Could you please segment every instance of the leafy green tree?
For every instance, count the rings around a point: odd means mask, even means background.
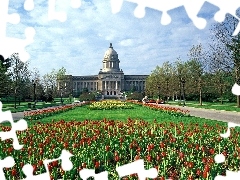
[[[222,50],[222,53],[224,53],[224,59],[219,59],[218,63],[224,66],[224,69],[233,70],[234,74],[235,83],[236,83],[240,84],[240,48],[239,50],[240,42],[240,34],[233,36],[232,35],[239,22],[238,21],[237,19],[232,16],[228,15],[227,15],[224,22],[220,24],[221,23],[214,24],[212,30],[212,31],[214,35],[212,38],[212,47],[216,47]],[[240,96],[237,96],[237,107],[240,107]]]
[[[29,95],[29,84],[30,78],[29,63],[27,62],[25,63],[20,60],[19,55],[18,53],[13,53],[9,58],[10,63],[11,61],[11,66],[9,69],[11,76],[12,84],[12,88],[10,88],[14,90],[14,99],[15,103],[14,107],[16,108],[16,104],[17,98],[20,106],[20,102]]]
[[[189,74],[191,74],[190,82],[192,87],[198,91],[199,95],[199,103],[202,107],[202,90],[204,82],[202,81],[204,80],[203,77],[204,74],[207,70],[208,63],[207,62],[207,57],[206,52],[203,51],[203,48],[201,44],[194,46],[190,49],[188,56],[189,56],[189,61],[187,62],[189,70]]]
[[[1,97],[3,97],[8,96],[11,88],[11,77],[10,79],[11,74],[9,72],[9,68],[11,67],[11,63],[9,58],[5,59],[1,54],[0,57],[0,83],[1,81],[0,88],[0,93]]]

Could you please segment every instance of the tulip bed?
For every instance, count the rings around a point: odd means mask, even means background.
[[[163,106],[155,104],[143,104],[139,102],[132,102],[139,105],[141,105],[150,109],[163,112],[164,113],[166,113],[173,116],[180,117],[185,116],[189,116],[189,111],[187,110],[183,110],[177,107],[171,107]]]
[[[51,108],[43,109],[32,111],[27,112],[26,110],[24,113],[24,119],[27,120],[37,120],[47,117],[57,114],[61,113],[66,112],[73,109],[77,106],[81,106],[81,104],[73,104],[71,105],[67,105]]]
[[[108,171],[110,180],[118,178],[116,167],[132,162],[138,159],[144,159],[146,168],[156,167],[158,171],[158,179],[214,179],[215,175],[225,174],[226,170],[236,171],[240,169],[240,133],[238,128],[231,129],[231,137],[224,139],[220,137],[220,133],[226,132],[227,128],[226,124],[221,122],[203,120],[185,116],[173,117],[171,121],[166,118],[171,119],[171,114],[165,114],[166,120],[157,119],[150,121],[129,118],[125,120],[115,120],[103,119],[97,120],[67,121],[61,120],[44,123],[38,121],[26,131],[17,132],[17,134],[20,144],[24,144],[24,148],[18,151],[14,150],[11,139],[1,141],[0,146],[2,159],[10,155],[13,156],[16,162],[15,166],[11,168],[4,168],[7,179],[20,179],[24,178],[22,170],[23,165],[29,163],[33,165],[34,170],[34,174],[40,174],[46,172],[43,165],[43,160],[58,158],[62,149],[66,149],[71,152],[74,156],[70,158],[73,164],[73,169],[65,172],[61,168],[60,161],[52,162],[48,167],[51,173],[51,179],[80,179],[79,172],[82,168],[95,169],[96,172]],[[225,163],[215,164],[214,159],[215,155],[221,153],[226,157]],[[149,116],[155,112],[147,107],[140,107]],[[11,127],[0,126],[1,131],[9,131]],[[136,175],[134,174],[122,179],[138,179]],[[83,106],[72,110],[73,113],[88,107]],[[62,117],[70,112],[62,113]],[[137,108],[131,109],[126,109],[128,112]],[[163,113],[160,109],[159,113]],[[188,117],[191,120],[187,121]],[[57,117],[57,115],[51,117]]]
[[[101,101],[92,103],[89,107],[89,109],[94,110],[106,110],[121,109],[132,109],[133,107],[132,105],[127,102],[120,101],[116,100],[110,100],[106,101]]]

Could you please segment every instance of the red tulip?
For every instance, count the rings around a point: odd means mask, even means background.
[[[97,161],[95,163],[95,168],[99,168],[100,167],[100,163],[101,162]]]
[[[147,161],[150,162],[152,161],[152,158],[149,154],[147,157]]]
[[[107,145],[105,148],[107,152],[108,151],[110,150],[110,146]]]
[[[202,175],[202,176],[205,180],[208,176],[208,172],[206,171],[204,171]]]
[[[11,174],[13,175],[11,176],[16,176],[17,174],[17,170],[16,169],[12,169]]]
[[[114,155],[116,156],[114,158],[117,163],[120,159],[118,155]]]
[[[214,149],[212,147],[209,151],[212,156],[214,153]]]

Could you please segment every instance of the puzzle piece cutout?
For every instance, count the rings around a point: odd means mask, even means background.
[[[194,0],[196,1],[188,0],[170,0],[166,1],[160,0],[162,1],[156,0],[124,0],[129,2],[136,3],[137,5],[136,10],[135,8],[134,13],[135,17],[139,18],[143,18],[145,15],[145,8],[149,8],[163,12],[162,13],[161,24],[163,25],[167,25],[171,22],[171,18],[168,13],[170,10],[183,6],[185,9],[188,16],[192,21],[195,26],[200,29],[204,29],[206,27],[207,21],[203,18],[197,16],[200,11],[205,2],[208,2],[213,5],[217,6],[220,10],[215,14],[214,19],[218,22],[223,22],[227,13],[231,14],[233,16],[239,20],[240,20],[240,18],[236,15],[236,11],[240,6],[240,1],[232,0],[228,1],[224,0]],[[123,0],[111,0],[112,13],[114,14],[119,12],[121,9],[123,2]],[[240,22],[234,31],[233,36],[234,36],[238,34],[240,30]]]
[[[6,36],[6,29],[7,23],[16,24],[20,23],[20,18],[19,14],[16,13],[12,14],[8,14],[8,12],[9,0],[1,0],[0,3],[0,43],[1,41],[0,48],[0,54],[7,58],[8,57],[12,54],[16,52],[18,52],[22,61],[25,62],[30,58],[30,55],[25,51],[25,47],[32,43],[33,43],[33,39],[35,35],[35,29],[32,27],[28,27],[25,29],[25,33],[26,39],[20,39]],[[31,5],[30,0],[26,0],[24,7],[28,9],[29,10],[31,9],[30,5]]]
[[[235,83],[232,88],[232,90],[231,90],[233,94],[239,96],[240,94],[240,86],[236,83]]]
[[[120,179],[125,176],[127,176],[133,174],[137,174],[139,180],[144,180],[147,178],[156,178],[158,174],[157,170],[154,168],[147,170],[144,169],[144,162],[143,158],[128,164],[117,167],[116,170],[118,172],[119,178]],[[108,172],[106,171],[96,174],[94,169],[82,169],[79,173],[80,177],[84,180],[86,180],[91,177],[94,177],[95,180],[108,180]]]
[[[33,175],[33,169],[32,165],[28,164],[24,165],[22,169],[26,177],[24,180],[32,180],[32,179],[36,180],[40,180],[44,179],[45,180],[49,179],[50,180],[50,173],[48,168],[48,164],[54,161],[58,160],[62,160],[61,163],[62,168],[64,171],[68,171],[72,169],[73,165],[69,158],[73,156],[72,154],[65,150],[62,150],[61,154],[59,158],[49,160],[45,160],[43,161],[46,171],[46,173],[44,173],[37,175]]]
[[[151,168],[147,170],[145,170],[144,165],[144,160],[142,159],[138,159],[140,160],[137,160],[128,164],[121,166],[116,168],[117,173],[118,171],[119,177],[120,178],[121,178],[125,176],[133,174],[137,174],[139,180],[146,180],[144,179],[149,178],[153,179],[157,177],[158,173],[156,168]]]
[[[56,4],[56,0],[48,0],[48,6],[49,4],[48,11],[48,19],[51,20],[59,20],[61,22],[65,22],[67,18],[67,14],[64,12],[57,12],[55,9]],[[72,8],[79,8],[81,5],[81,0],[71,0],[70,4]]]
[[[222,176],[220,175],[216,176],[214,180],[239,180],[240,178],[240,171],[236,172],[228,171],[227,169],[226,174],[226,176]]]
[[[215,177],[215,180],[220,180],[231,179],[235,180],[240,179],[240,171],[236,172],[230,171],[227,170],[226,172],[226,176],[221,176],[219,175]],[[230,135],[230,129],[235,127],[238,126],[240,127],[240,124],[237,124],[232,122],[228,122],[228,125],[227,132],[223,134],[220,134],[220,136],[224,138],[228,138]],[[232,88],[232,93],[235,95],[240,95],[240,86],[236,83],[235,83]],[[221,163],[225,161],[225,159],[224,155],[220,154],[217,154],[215,157],[215,162],[217,163]],[[221,20],[223,19],[218,19]]]
[[[2,103],[0,100],[0,123],[7,121],[11,123],[11,130],[6,132],[0,132],[0,136],[2,140],[11,139],[12,137],[13,141],[13,146],[15,150],[20,150],[23,146],[24,145],[20,145],[18,140],[17,137],[16,131],[22,131],[27,129],[28,127],[28,126],[27,122],[23,119],[20,120],[16,122],[14,122],[12,116],[11,111],[8,111],[2,112]]]
[[[25,10],[30,11],[34,9],[34,1],[32,0],[25,0],[24,4],[24,8]]]
[[[1,160],[0,161],[0,179],[2,180],[6,179],[5,176],[5,172],[4,174],[3,168],[9,168],[13,167],[15,163],[14,159],[10,156],[6,157],[5,159]]]
[[[214,18],[217,22],[221,22],[220,23],[224,21],[226,14],[230,14],[236,18],[236,19],[240,20],[240,19],[236,14],[237,9],[240,7],[240,1],[232,0],[206,0],[210,3],[220,8],[220,10],[215,14]],[[238,23],[238,24],[234,32],[233,31],[233,36],[235,36],[239,33],[240,29],[240,23]]]
[[[108,180],[108,172],[106,171],[96,174],[94,169],[84,169],[86,168],[82,169],[79,173],[80,177],[84,180],[86,180],[91,177],[95,178],[93,179],[96,180]]]

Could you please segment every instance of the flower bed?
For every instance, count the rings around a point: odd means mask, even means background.
[[[184,110],[177,107],[172,107],[162,106],[158,104],[143,104],[142,102],[138,102],[130,101],[132,103],[140,105],[144,107],[146,107],[150,109],[159,111],[172,115],[177,117],[184,116],[189,116],[189,110]]]
[[[151,109],[160,111],[166,113],[171,114],[171,115],[179,117],[180,116],[188,116],[189,114],[189,110],[184,110],[176,107],[172,107],[162,106],[155,104],[144,104],[142,105]]]
[[[239,139],[239,132],[232,130],[230,138],[224,139],[218,135],[226,131],[226,127],[221,126],[213,123],[212,125],[191,123],[190,124],[178,123],[166,123],[148,122],[141,120],[133,120],[129,118],[126,122],[106,119],[95,121],[87,120],[80,122],[74,121],[68,122],[62,121],[43,124],[39,123],[25,131],[17,133],[20,144],[24,144],[24,148],[19,151],[14,150],[12,146],[12,140],[1,141],[0,146],[2,159],[10,155],[14,157],[16,164],[11,168],[5,168],[6,177],[9,179],[23,179],[23,174],[22,170],[23,165],[29,163],[33,165],[34,169],[34,174],[39,174],[46,172],[42,163],[43,159],[53,159],[59,157],[62,149],[66,149],[71,152],[74,156],[70,158],[73,164],[73,169],[66,172],[61,169],[59,161],[51,163],[48,167],[51,173],[51,179],[79,179],[79,172],[82,168],[95,169],[96,172],[109,171],[109,179],[119,179],[115,169],[117,167],[132,162],[138,159],[144,159],[146,167],[146,169],[154,167],[158,170],[158,179],[162,180],[166,178],[179,179],[212,179],[219,174],[225,174],[226,169],[233,171],[239,170],[239,163],[240,149],[238,145]],[[225,162],[217,165],[214,160],[215,155],[220,153],[224,154],[226,158]],[[8,132],[9,128],[1,126],[0,130]],[[138,179],[135,175],[131,175],[126,179]]]
[[[93,102],[89,107],[89,109],[94,110],[106,110],[121,109],[133,109],[133,106],[130,104],[129,103],[116,100],[109,100],[105,101]]]
[[[24,112],[24,119],[27,120],[37,120],[41,119],[45,117],[52,116],[52,115],[68,111],[69,110],[73,109],[77,106],[79,106],[82,104],[73,104],[71,105],[67,105],[51,108],[37,110],[28,112]]]

